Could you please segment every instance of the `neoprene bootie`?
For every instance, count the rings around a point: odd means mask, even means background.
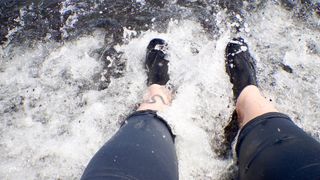
[[[164,85],[169,81],[168,69],[168,65],[169,61],[166,58],[167,43],[164,40],[156,38],[156,39],[151,40],[147,48],[146,58],[145,65],[148,78],[147,81],[147,85],[155,84]]]
[[[226,55],[226,71],[230,77],[230,81],[233,85],[233,90],[234,98],[237,99],[241,92],[245,87],[249,85],[253,85],[257,86],[257,80],[256,75],[255,64],[254,60],[250,54],[249,51],[248,46],[244,41],[242,38],[234,38],[233,40],[229,42],[226,48],[225,57]]]

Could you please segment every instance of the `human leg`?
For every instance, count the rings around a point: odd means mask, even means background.
[[[163,86],[156,84],[152,84],[152,85],[148,87],[147,91],[143,98],[144,99],[142,104],[139,106],[138,111],[145,110],[149,110],[162,111],[170,105],[172,96],[170,90],[169,90],[164,86]]]
[[[150,41],[150,42],[147,48],[147,54],[145,64],[147,75],[147,82],[148,88],[146,93],[143,98],[143,102],[138,109],[138,111],[143,110],[150,110],[161,111],[170,105],[172,98],[172,92],[168,89],[165,86],[169,79],[168,70],[168,60],[166,60],[166,54],[167,44],[161,39],[154,39]]]
[[[256,117],[265,113],[272,112],[277,112],[273,105],[264,98],[257,87],[257,83],[255,67],[255,62],[249,53],[249,49],[247,45],[241,37],[237,39],[233,39],[227,46],[226,51],[226,70],[230,78],[230,81],[233,85],[233,90],[234,98],[236,101],[236,109],[240,128],[252,119]]]
[[[259,90],[256,86],[252,85],[249,85],[244,88],[237,100],[236,107],[238,117],[239,127],[241,128],[247,123],[254,118],[269,112],[278,112],[278,110],[268,101],[262,96]]]
[[[178,180],[178,166],[174,143],[174,136],[165,120],[158,116],[155,112],[164,110],[171,102],[171,92],[164,86],[169,79],[167,74],[162,74],[167,72],[167,62],[164,58],[163,52],[155,47],[160,48],[164,45],[163,40],[156,39],[151,41],[148,47],[146,61],[148,80],[148,89],[143,102],[135,113],[129,116],[119,130],[93,157],[82,175],[82,180],[88,179],[93,180],[109,179],[113,180],[128,179],[150,180],[148,179],[161,180],[165,179],[172,180]]]
[[[318,154],[320,151],[320,143],[308,135],[291,121],[289,117],[281,113],[277,112],[273,105],[264,98],[257,87],[254,64],[253,60],[248,51],[248,46],[244,43],[243,39],[235,39],[228,44],[226,51],[226,66],[230,79],[233,84],[233,90],[236,101],[236,110],[238,115],[239,127],[241,128],[237,143],[236,150],[238,159],[239,171],[239,179],[318,179],[320,176],[320,158]]]
[[[91,160],[84,173],[81,179],[84,180],[100,180],[105,179],[118,180],[136,179],[147,180],[151,179],[158,180],[168,179],[169,180],[178,180],[178,168],[173,136],[168,126],[162,118],[156,115],[155,111],[148,110],[146,111],[138,111],[127,118],[126,122],[119,130],[95,155]]]
[[[237,158],[238,156],[239,179],[251,180],[258,180],[263,179],[268,180],[272,179],[299,180],[304,179],[315,180],[320,178],[320,158],[319,154],[320,150],[320,143],[318,142],[293,123],[289,117],[281,113],[275,112],[271,112],[258,116],[251,120],[241,129],[236,148]]]

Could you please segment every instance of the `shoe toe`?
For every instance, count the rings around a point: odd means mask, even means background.
[[[151,50],[155,48],[157,44],[158,45],[164,45],[165,43],[165,41],[164,40],[159,38],[154,38],[156,39],[152,39],[149,44],[147,48],[149,50]]]

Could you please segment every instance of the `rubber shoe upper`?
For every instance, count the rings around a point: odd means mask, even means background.
[[[160,39],[152,39],[147,47],[145,66],[148,78],[147,81],[147,85],[157,84],[162,85],[166,85],[166,84],[169,80],[168,69],[168,65],[169,61],[167,60],[166,59],[167,44],[164,40]]]
[[[249,52],[248,46],[244,41],[242,38],[236,38],[231,41],[228,44],[226,48],[226,71],[230,77],[230,81],[233,85],[233,92],[235,99],[237,99],[241,92],[245,87],[249,85],[253,85],[257,86],[256,72],[255,67],[255,63]]]

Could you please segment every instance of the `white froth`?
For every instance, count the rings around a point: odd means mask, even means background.
[[[270,2],[261,12],[247,17],[247,23],[255,26],[249,33],[242,34],[247,40],[249,44],[249,49],[257,59],[259,83],[267,98],[271,99],[280,110],[292,117],[295,122],[318,140],[320,140],[320,126],[315,123],[319,120],[320,114],[320,96],[319,92],[320,84],[320,56],[319,52],[320,42],[319,29],[310,27],[306,27],[306,22],[297,21],[291,17],[294,15]],[[281,68],[281,64],[289,65],[294,72],[288,73]],[[315,49],[310,49],[310,43]]]
[[[151,39],[156,37],[165,39],[169,43],[170,63],[170,80],[177,92],[170,108],[160,114],[168,120],[177,135],[176,144],[179,162],[180,180],[197,179],[219,179],[223,177],[232,161],[219,159],[215,151],[221,145],[223,130],[233,110],[232,95],[232,87],[225,72],[224,51],[226,44],[232,37],[228,30],[224,30],[218,40],[209,39],[199,23],[191,21],[171,22],[166,33],[148,31],[135,38],[135,32],[126,30],[124,36],[128,43],[116,46],[116,50],[124,52],[122,57],[126,62],[126,69],[123,77],[112,80],[108,88],[102,91],[97,91],[92,80],[95,73],[101,71],[101,63],[89,55],[94,50],[103,46],[103,34],[97,33],[60,45],[49,43],[40,44],[33,49],[16,48],[15,56],[11,59],[4,55],[5,50],[1,48],[0,84],[1,88],[0,103],[1,110],[0,131],[1,140],[0,145],[0,179],[79,179],[87,163],[94,154],[119,128],[119,121],[123,120],[134,108],[136,104],[141,101],[146,82],[146,77],[143,66],[146,46]],[[259,83],[266,97],[273,100],[278,108],[292,117],[302,127],[320,141],[320,126],[318,122],[320,116],[320,70],[320,62],[319,53],[311,53],[306,46],[311,42],[320,47],[319,31],[305,28],[303,24],[293,21],[286,11],[269,2],[262,15],[260,11],[243,18],[252,30],[241,33],[249,45],[249,50],[257,60]],[[293,69],[292,75],[281,68],[281,63],[288,65]],[[219,21],[225,17],[221,12]]]

